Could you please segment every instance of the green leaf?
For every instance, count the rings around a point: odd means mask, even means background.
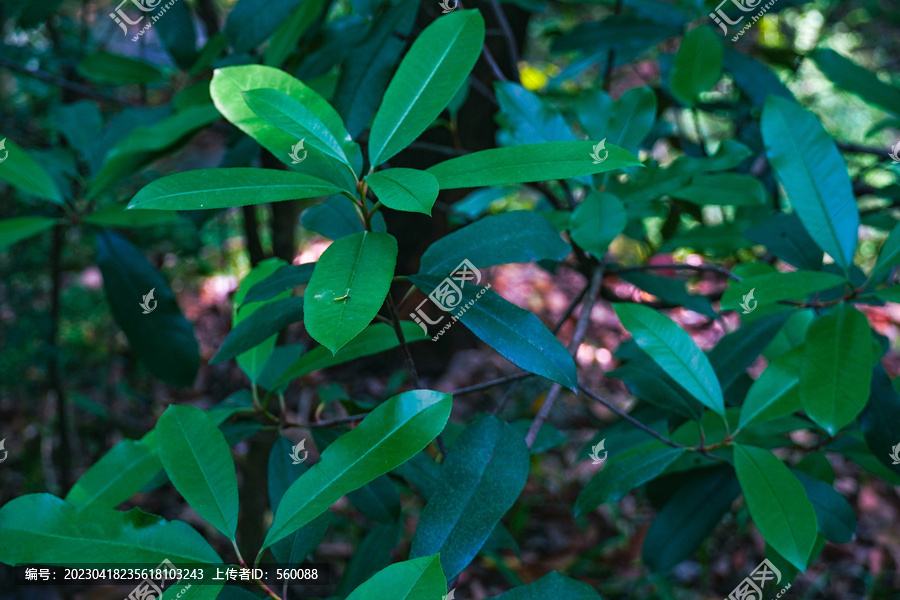
[[[868,321],[864,315],[850,305],[842,304],[830,312],[817,318],[809,328],[805,345],[805,352],[800,381],[800,393],[803,409],[814,422],[833,436],[837,431],[853,421],[866,405],[869,395],[872,372],[872,339]]]
[[[516,306],[489,289],[470,284],[463,287],[459,303],[452,309],[456,311],[443,327],[447,327],[458,319],[480,339],[514,364],[525,370],[540,375],[571,389],[577,387],[577,375],[574,361],[564,346],[534,314]],[[420,274],[408,278],[419,288],[430,295],[444,281],[437,276]],[[443,329],[431,338],[437,340],[444,331]]]
[[[845,498],[830,485],[819,480],[803,472],[791,469],[803,487],[815,511],[819,530],[828,540],[834,543],[848,543],[854,539],[856,528],[856,518],[853,510]]]
[[[302,37],[314,23],[325,5],[325,0],[310,0],[301,2],[299,7],[293,12],[289,18],[280,24],[263,51],[263,61],[266,66],[280,67],[296,49]]]
[[[5,159],[0,165],[0,180],[26,193],[35,195],[58,205],[63,205],[63,198],[51,175],[21,147],[8,138],[2,138],[0,142],[0,152],[6,155]]]
[[[223,583],[214,583],[212,582],[201,585],[195,582],[192,583],[186,580],[182,580],[173,583],[165,590],[159,600],[215,600],[217,599],[226,600],[220,593],[226,585]],[[252,594],[247,593],[251,598]],[[247,597],[242,600],[249,600]]]
[[[0,509],[0,562],[11,565],[35,564],[54,565],[99,563],[104,564],[158,563],[167,558],[176,565],[202,563],[221,563],[221,559],[199,533],[182,521],[168,521],[135,508],[128,511],[88,507],[80,510],[57,497],[44,493],[24,495],[9,502]]]
[[[753,289],[753,297],[748,299],[748,306],[752,306],[754,299],[760,307],[777,303],[782,300],[805,300],[807,296],[816,292],[833,288],[847,283],[846,278],[832,273],[813,271],[791,271],[770,273],[745,277],[740,282],[732,281],[722,297],[721,310],[737,310],[746,297]]]
[[[244,99],[254,113],[278,129],[298,139],[303,138],[306,144],[315,149],[344,163],[352,171],[353,169],[338,139],[317,116],[299,101],[278,90],[262,88],[243,92]]]
[[[277,258],[271,258],[258,263],[243,279],[233,298],[232,319],[233,332],[239,328],[248,335],[253,335],[253,331],[241,325],[246,320],[253,320],[254,326],[267,318],[269,303],[260,304],[247,302],[246,297],[253,286],[286,266],[285,261]],[[274,350],[277,339],[277,331],[268,330],[268,334],[261,339],[254,338],[255,343],[242,349],[236,358],[239,366],[253,383],[258,383],[270,357]],[[286,312],[292,315],[302,314],[302,299],[297,299],[290,302]],[[290,291],[283,290],[275,295],[275,302],[290,299]]]
[[[885,83],[873,72],[855,63],[832,49],[824,48],[819,48],[810,53],[809,57],[813,59],[821,71],[837,86],[858,96],[866,102],[879,107],[896,115],[900,115],[900,88]]]
[[[199,348],[191,325],[181,313],[174,295],[163,277],[156,271],[139,250],[118,234],[103,230],[97,237],[97,263],[103,276],[104,289],[115,320],[125,333],[134,352],[154,375],[173,385],[188,386],[193,382],[200,363]],[[156,308],[144,315],[141,307],[142,299],[153,290]]]
[[[575,503],[574,512],[577,517],[586,515],[599,506],[608,502],[617,502],[623,498],[634,488],[655,478],[684,453],[684,449],[672,447],[654,439],[617,454],[612,454],[602,470],[595,474],[580,493]]]
[[[315,347],[294,362],[277,381],[276,388],[314,371],[345,363],[362,357],[380,353],[398,347],[399,343],[395,330],[390,325],[383,323],[376,323],[366,328],[337,352],[333,353],[324,346]],[[427,333],[423,331],[421,327],[411,321],[400,321],[406,342],[410,343],[427,339]]]
[[[168,53],[179,67],[184,70],[188,69],[195,63],[197,56],[196,45],[197,41],[194,25],[194,18],[189,3],[176,2],[167,6],[165,11],[166,17],[157,21],[154,25]]]
[[[389,208],[400,211],[415,212],[431,215],[431,211],[439,192],[439,187],[436,179],[429,172],[414,169],[400,168],[393,168],[376,172],[368,176],[365,180],[380,202]]]
[[[451,395],[428,390],[414,390],[397,395],[380,405],[365,417],[358,426],[339,438],[322,452],[320,460],[288,489],[276,510],[273,523],[262,547],[268,547],[314,519],[343,496],[402,464],[420,451],[442,431],[448,419],[452,403]]]
[[[234,463],[230,448],[222,433],[208,415],[196,407],[172,405],[161,416],[157,425],[157,453],[172,483],[186,501],[206,520],[230,540],[234,541],[238,518],[238,490]]]
[[[615,102],[605,92],[598,88],[593,88],[580,93],[576,98],[576,109],[579,121],[590,139],[605,139],[610,143],[635,153],[652,129],[656,119],[657,104],[655,92],[650,87],[636,87],[628,90]]]
[[[44,217],[18,217],[0,221],[0,250],[7,248],[21,241],[37,235],[51,228],[57,223],[56,219]]]
[[[295,287],[308,283],[316,263],[304,263],[299,265],[283,265],[270,275],[253,284],[247,290],[246,294],[243,298],[242,304],[249,304],[253,302],[268,300]]]
[[[481,219],[437,240],[425,251],[420,261],[420,273],[432,275],[450,275],[466,260],[476,267],[488,267],[501,264],[546,260],[561,261],[569,254],[570,248],[544,216],[532,211],[513,211]]]
[[[642,558],[649,568],[657,572],[665,572],[691,557],[730,509],[741,489],[731,466],[716,466],[695,471],[680,477],[681,483],[678,489],[666,502],[658,512],[646,535],[643,544]]]
[[[246,52],[256,47],[272,34],[302,4],[302,0],[240,0],[234,6],[228,15],[225,25],[225,33],[234,51],[238,53]]]
[[[685,35],[675,56],[670,76],[670,89],[675,98],[684,104],[691,106],[695,104],[700,93],[707,91],[717,83],[722,74],[723,60],[723,48],[719,36],[708,26],[699,26]]]
[[[356,175],[360,173],[362,165],[362,156],[358,145],[350,138],[338,113],[321,95],[302,82],[282,70],[258,65],[244,65],[217,69],[210,84],[210,94],[216,107],[225,118],[246,134],[258,142],[291,169],[314,174],[317,178],[326,180],[348,193],[357,194],[356,177],[344,166],[330,157],[314,149],[309,151],[305,159],[300,164],[292,164],[291,151],[299,140],[294,136],[284,132],[256,114],[248,105],[242,93],[253,89],[268,88],[282,92],[300,103],[316,117],[339,142]]]
[[[444,459],[439,486],[422,511],[410,551],[411,558],[439,553],[444,573],[451,579],[457,575],[473,560],[505,513],[513,506],[524,488],[530,470],[530,455],[522,435],[512,426],[494,416],[484,416],[464,429]]]
[[[184,210],[213,209],[252,205],[286,200],[313,199],[303,203],[306,207],[318,203],[318,197],[340,192],[339,188],[325,180],[307,174],[269,169],[245,168],[216,168],[182,172],[158,179],[143,188],[130,202],[128,209]]]
[[[106,508],[114,508],[132,496],[137,491],[152,481],[163,467],[157,455],[155,446],[150,448],[142,441],[126,439],[121,441],[85,472],[71,488],[65,498],[68,503],[79,508],[94,506]]]
[[[442,571],[439,556],[433,555],[392,564],[379,572],[347,596],[347,600],[382,600],[387,597],[393,600],[431,600],[446,596],[447,581]]]
[[[552,571],[531,584],[517,587],[489,600],[539,600],[543,599],[562,600],[602,600],[595,590],[589,585],[570,578],[556,571]]]
[[[165,79],[164,74],[153,65],[145,61],[121,55],[105,53],[95,53],[87,56],[81,60],[77,67],[79,74],[96,84],[107,85],[134,84],[150,84],[157,83]]]
[[[713,319],[719,318],[708,298],[701,295],[695,295],[688,292],[684,281],[665,277],[659,277],[638,271],[618,273],[623,280],[635,285],[642,290],[666,302],[682,306]]]
[[[778,97],[769,97],[762,114],[761,128],[767,157],[805,229],[821,248],[846,272],[852,265],[856,249],[859,224],[859,213],[846,165],[834,142],[814,114],[800,107],[796,102]]]
[[[805,347],[800,346],[774,359],[754,382],[748,391],[741,409],[739,427],[744,427],[755,422],[762,422],[791,414],[800,409],[801,405],[799,386],[805,351]]]
[[[873,371],[872,390],[868,404],[860,416],[860,424],[866,441],[873,455],[888,468],[900,476],[900,464],[892,458],[895,446],[900,443],[897,434],[897,423],[900,423],[900,396],[883,368],[879,363]]]
[[[687,333],[667,317],[651,308],[637,304],[616,304],[615,310],[623,326],[633,337],[636,343],[669,375],[687,391],[703,404],[724,417],[725,411],[721,387],[715,373],[706,356],[696,345]]]
[[[876,296],[882,300],[889,302],[900,303],[900,285],[895,285],[880,289],[876,292]]]
[[[641,164],[632,154],[619,147],[609,144],[599,151],[599,157],[607,156],[599,164],[591,157],[597,142],[587,141],[569,141],[522,145],[505,148],[498,148],[475,152],[448,160],[430,167],[428,171],[437,178],[441,189],[448,189],[491,186],[572,178],[605,172]]]
[[[787,214],[779,212],[773,214],[765,220],[750,228],[743,230],[743,234],[753,243],[762,245],[776,257],[802,270],[821,270],[823,261],[823,253],[805,230],[797,214]]]
[[[375,115],[369,137],[370,162],[374,166],[382,164],[414,141],[440,114],[466,79],[479,56],[484,38],[484,23],[479,11],[460,10],[439,18],[422,31],[398,67],[383,97],[381,105]]]
[[[350,198],[344,195],[332,195],[323,202],[303,212],[301,219],[302,226],[333,240],[352,234],[366,231],[361,212]],[[388,230],[381,211],[376,211],[370,222],[372,231],[383,233]],[[373,205],[367,199],[367,210],[371,210]]]
[[[784,463],[768,450],[740,444],[734,444],[734,465],[751,517],[768,544],[798,569],[805,570],[816,540],[817,528],[816,514],[801,484]]]
[[[590,194],[580,203],[572,214],[569,227],[572,240],[582,248],[599,258],[605,253],[608,246],[624,229],[627,222],[627,217],[624,205],[614,194],[602,193]]]
[[[883,281],[889,273],[891,269],[900,263],[900,223],[893,228],[882,246],[875,266],[872,272],[871,278],[875,283],[879,283]]]
[[[335,241],[320,257],[306,290],[304,298],[305,325],[310,335],[317,341],[335,353],[368,326],[380,309],[388,293],[394,273],[398,249],[396,239],[385,233],[362,232],[343,237]]]
[[[336,597],[344,597],[361,585],[380,570],[388,566],[392,559],[391,554],[401,541],[403,530],[402,523],[398,521],[389,523],[379,523],[363,538],[347,566],[335,591]]]
[[[349,133],[355,138],[368,127],[385,92],[414,25],[418,4],[418,0],[407,0],[387,9],[374,25],[366,37],[347,57],[342,64],[341,73],[333,99],[334,106],[344,118]]]
[[[720,174],[699,175],[693,179],[689,185],[671,192],[673,197],[699,205],[758,206],[763,206],[766,202],[765,188],[758,178],[753,176],[735,173],[722,173]]]
[[[396,487],[388,476],[382,475],[366,485],[349,493],[348,498],[353,505],[366,517],[376,522],[389,523],[397,522],[400,518],[401,507],[399,494]]]
[[[707,355],[717,375],[723,390],[727,390],[751,365],[773,340],[789,317],[789,313],[779,313],[744,325],[739,329],[723,337]]]
[[[210,361],[210,365],[223,362],[242,354],[262,343],[268,338],[276,335],[284,328],[293,323],[303,320],[303,297],[291,297],[265,303],[261,306],[248,317],[236,325],[228,335],[214,357]]]
[[[775,72],[766,64],[750,56],[730,47],[725,47],[723,66],[731,76],[740,90],[750,98],[754,105],[762,107],[770,94],[794,101],[794,97]]]

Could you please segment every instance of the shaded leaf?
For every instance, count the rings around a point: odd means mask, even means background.
[[[436,179],[426,171],[403,168],[393,168],[375,172],[366,177],[366,181],[380,202],[389,208],[400,211],[415,212],[431,215],[431,211],[439,192],[439,187]]]

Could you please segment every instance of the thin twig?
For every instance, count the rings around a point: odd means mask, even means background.
[[[504,384],[535,376],[535,374],[528,372],[523,372],[470,386],[449,392],[452,396],[457,396],[474,392]]]
[[[843,142],[837,142],[837,147],[841,150],[847,152],[873,155],[886,159],[891,157],[891,150],[882,148],[861,145]]]
[[[628,421],[643,431],[672,447],[677,448],[688,448],[660,434],[648,426],[639,421],[626,412],[619,408],[609,401],[603,398],[581,384],[579,384],[579,390],[591,399],[600,403],[619,416]]]
[[[395,332],[406,358],[408,367],[415,383],[417,389],[421,389],[421,385],[415,363],[408,346],[401,326],[399,317],[395,308],[392,297],[389,292],[387,296],[387,305]]]
[[[656,264],[647,264],[629,267],[613,267],[609,269],[609,273],[614,274],[650,270],[662,269],[702,271],[713,272],[717,273],[739,282],[741,278],[730,271],[722,267],[713,265],[692,265],[680,263],[670,263],[662,264],[658,263]]]
[[[508,81],[508,79],[502,72],[498,64],[486,44],[482,48],[482,54],[491,70],[496,78],[501,81]]]
[[[490,0],[491,7],[497,18],[505,38],[510,60],[514,73],[514,80],[520,82],[518,67],[519,60],[518,53],[517,44],[509,22],[502,8],[497,0]]]
[[[101,94],[86,86],[66,79],[39,69],[30,69],[10,59],[4,58],[0,58],[0,67],[6,67],[13,71],[26,75],[71,91],[83,97],[99,101],[105,101],[131,107],[136,107],[141,105],[114,97]]]
[[[609,92],[611,87],[612,75],[615,59],[615,51],[612,46],[608,51],[606,65],[604,73],[603,89],[607,92]],[[623,0],[617,0],[614,9],[614,14],[619,15],[622,10]]]

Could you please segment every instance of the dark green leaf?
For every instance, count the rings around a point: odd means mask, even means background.
[[[789,313],[779,313],[744,325],[739,329],[723,337],[708,354],[710,362],[717,375],[723,390],[731,386],[750,366],[772,341],[789,317]]]
[[[611,242],[624,230],[627,220],[625,208],[619,198],[609,193],[589,194],[577,207],[571,216],[569,228],[572,240],[582,248],[599,258],[603,255]]]
[[[0,165],[0,180],[27,193],[35,195],[58,205],[63,205],[63,197],[50,174],[22,148],[8,138],[1,138],[0,143],[0,151],[7,156]]]
[[[802,345],[772,360],[751,386],[742,405],[739,424],[741,428],[752,423],[766,421],[790,414],[800,409],[800,380],[805,349]]]
[[[452,308],[456,311],[444,327],[447,327],[458,319],[479,338],[511,362],[521,368],[549,379],[571,389],[578,385],[574,360],[563,345],[535,315],[512,304],[491,290],[470,284],[462,288],[459,302]],[[408,278],[425,293],[432,293],[443,281],[440,277],[431,275],[416,275]],[[443,329],[431,338],[436,340],[443,333]]]
[[[514,211],[486,217],[443,237],[432,244],[421,257],[419,273],[433,275],[450,276],[465,259],[476,267],[488,267],[501,264],[545,260],[561,261],[570,253],[570,247],[544,217],[532,211]]]
[[[317,263],[304,296],[305,325],[310,336],[335,353],[367,327],[380,309],[387,295],[393,277],[397,254],[397,243],[391,234],[365,232],[339,238],[324,252]]]
[[[306,228],[333,240],[349,235],[362,232],[366,230],[357,206],[345,195],[333,195],[320,204],[310,208],[303,213],[301,220],[302,225]],[[387,228],[381,211],[375,213],[371,221],[372,230],[376,232],[386,232]],[[367,202],[368,210],[372,209],[367,200]]]
[[[882,246],[878,256],[877,262],[872,272],[872,280],[877,283],[883,282],[893,267],[900,263],[900,223],[893,228]]]
[[[830,541],[834,543],[848,543],[854,539],[856,528],[856,518],[853,510],[845,498],[830,485],[800,471],[792,470],[804,489],[815,511],[818,524],[818,530]]]
[[[794,96],[769,66],[733,48],[725,47],[723,67],[730,74],[741,91],[748,96],[756,106],[761,107],[765,104],[768,95],[773,95],[794,101]]]
[[[721,310],[737,310],[746,299],[746,306],[751,307],[756,306],[760,307],[777,303],[782,300],[803,300],[811,294],[839,286],[847,283],[846,278],[832,273],[813,271],[794,271],[790,272],[777,272],[745,277],[740,282],[732,281],[722,297]],[[752,298],[747,296],[753,291]]]
[[[255,311],[247,318],[238,323],[228,335],[214,357],[210,361],[210,365],[223,362],[242,354],[260,344],[292,323],[303,320],[303,297],[291,297],[268,302]]]
[[[194,24],[194,18],[188,3],[178,1],[172,4],[166,4],[165,18],[159,19],[154,25],[167,51],[177,65],[183,70],[187,70],[196,62],[197,56],[196,42],[197,42]]]
[[[620,277],[626,281],[633,284],[642,290],[666,302],[683,306],[698,313],[713,319],[718,318],[718,314],[714,310],[708,298],[699,295],[689,294],[684,281],[663,277],[659,277],[642,272],[635,271],[619,273]]]
[[[900,475],[900,438],[897,427],[900,422],[900,395],[894,388],[890,379],[882,366],[877,364],[873,373],[871,396],[867,405],[860,417],[860,424],[864,433],[866,441],[874,456],[897,474]]]
[[[428,172],[414,169],[400,168],[393,168],[375,172],[364,179],[380,202],[384,205],[395,210],[420,213],[431,215],[431,210],[438,196],[439,188],[437,180]]]
[[[114,204],[84,216],[84,222],[103,227],[125,228],[140,227],[150,227],[158,225],[170,225],[178,222],[181,218],[177,211],[127,211],[127,204]]]
[[[398,521],[389,523],[379,523],[363,538],[350,561],[335,591],[337,597],[343,597],[358,587],[377,572],[388,566],[391,561],[391,554],[401,540],[402,534],[402,524]]]
[[[450,579],[455,577],[472,561],[503,516],[513,505],[524,488],[530,468],[529,451],[521,434],[512,426],[493,416],[485,416],[475,421],[464,430],[446,456],[437,490],[423,509],[411,547],[410,556],[417,557],[439,553],[444,571]]]
[[[597,87],[578,94],[576,108],[579,121],[589,137],[596,140],[605,139],[610,143],[633,153],[637,152],[640,145],[650,132],[656,119],[657,102],[655,92],[649,87],[630,88],[615,102],[604,92]]]
[[[735,173],[723,173],[719,174],[699,175],[694,178],[688,186],[670,192],[673,197],[699,205],[761,206],[765,204],[766,200],[765,188],[761,182],[754,176]]]
[[[128,511],[120,511],[109,508],[85,508],[79,510],[57,497],[44,493],[24,495],[9,502],[0,509],[0,562],[11,565],[36,564],[50,565],[95,563],[126,565],[130,563],[159,563],[167,559],[178,565],[200,563],[221,563],[221,559],[200,534],[186,523],[179,521],[168,521],[135,508]]]
[[[552,571],[533,583],[515,588],[498,596],[492,597],[490,600],[602,600],[595,590],[591,586],[570,578],[556,571]]]
[[[571,141],[575,138],[564,118],[555,110],[545,104],[540,97],[515,82],[495,82],[496,97],[507,128],[498,135],[500,145],[507,146],[555,141]]]
[[[298,286],[308,283],[316,263],[306,263],[298,265],[283,265],[273,273],[248,288],[242,304],[249,304],[253,302],[268,300],[275,296]]]
[[[768,450],[740,444],[734,444],[734,465],[751,517],[768,544],[798,569],[805,570],[816,540],[817,528],[816,514],[801,484],[784,463]]]
[[[900,88],[885,83],[872,71],[860,66],[832,49],[826,48],[818,48],[809,55],[826,76],[837,86],[858,96],[866,102],[884,109],[888,112],[900,115]]]
[[[135,353],[147,366],[154,375],[174,385],[187,386],[192,383],[199,367],[199,348],[192,328],[179,309],[174,295],[163,278],[137,249],[124,238],[115,233],[104,231],[97,236],[97,263],[103,276],[104,288],[116,321],[125,333]],[[156,308],[148,314],[143,314],[141,303],[152,290]]]
[[[823,262],[823,253],[808,234],[796,214],[787,214],[779,212],[774,214],[757,225],[743,231],[744,235],[754,243],[763,245],[774,255],[780,259],[802,270],[820,270]]]
[[[465,80],[480,54],[484,35],[484,22],[479,12],[474,10],[460,10],[436,19],[419,35],[401,62],[384,94],[381,105],[375,115],[370,132],[369,145],[370,162],[374,166],[382,164],[414,141],[438,116],[447,105]]]
[[[271,35],[301,4],[301,0],[241,0],[234,5],[228,16],[225,26],[225,33],[235,52],[241,53],[253,49]]]
[[[699,94],[708,90],[715,85],[721,76],[723,63],[723,47],[719,36],[709,26],[701,26],[692,30],[684,36],[674,61],[670,76],[670,88],[673,95],[684,104],[692,106],[696,103]]]
[[[387,598],[394,600],[423,600],[442,597],[446,594],[447,581],[441,569],[439,556],[433,555],[393,564],[375,574],[374,576],[347,596],[347,600],[383,600]]]
[[[869,396],[872,373],[872,339],[868,322],[865,316],[850,305],[842,304],[830,312],[817,318],[809,328],[805,344],[805,352],[800,381],[800,393],[803,409],[813,421],[832,435],[855,419],[865,406]]]
[[[107,85],[134,84],[151,84],[161,82],[164,78],[163,73],[153,65],[147,62],[126,56],[106,53],[98,53],[85,56],[78,65],[77,70],[82,76],[96,84]]]
[[[637,166],[641,163],[630,153],[619,147],[609,144],[595,150],[599,142],[585,141],[569,141],[565,142],[550,142],[478,151],[445,161],[431,167],[427,170],[438,179],[441,189],[447,189],[491,186],[572,178],[605,172],[632,166]],[[601,163],[592,158],[594,152],[598,152]]]
[[[233,331],[242,326],[243,321],[252,319],[257,323],[265,317],[261,316],[267,313],[268,304],[246,303],[245,299],[249,289],[259,282],[273,274],[285,265],[285,261],[277,258],[273,258],[262,261],[258,264],[245,276],[233,298],[232,317]],[[269,358],[274,350],[277,339],[277,333],[270,332],[267,338],[251,340],[257,342],[237,355],[237,363],[254,384],[259,380]],[[283,291],[275,296],[275,301],[285,300],[290,297],[290,291]],[[302,312],[302,300],[294,302],[294,309]]]
[[[198,513],[224,535],[234,541],[238,518],[238,490],[234,463],[229,446],[222,433],[208,415],[196,407],[172,405],[161,416],[157,425],[157,452],[169,478],[177,490]]]
[[[636,343],[669,375],[704,405],[724,417],[724,401],[720,385],[715,373],[706,356],[696,345],[687,333],[667,317],[648,307],[637,304],[616,304],[615,310],[624,328],[633,336]]]
[[[427,390],[415,390],[397,395],[377,407],[355,428],[342,436],[322,452],[320,460],[293,484],[286,492],[274,515],[274,521],[266,537],[263,547],[268,547],[314,519],[347,493],[361,487],[377,477],[395,468],[419,452],[442,431],[449,416],[452,401],[449,395]]]
[[[0,221],[0,251],[19,242],[39,234],[51,228],[57,223],[56,219],[44,217],[19,217]]]
[[[90,506],[113,508],[131,497],[135,491],[142,488],[153,479],[163,467],[157,455],[155,445],[151,448],[141,441],[127,439],[119,442],[85,472],[71,488],[65,498],[68,503],[79,508]]]
[[[846,165],[833,140],[822,126],[817,117],[793,101],[777,97],[769,97],[763,111],[761,127],[769,162],[786,191],[787,196],[808,233],[825,252],[846,272],[852,265],[856,249],[859,224],[859,214]]]

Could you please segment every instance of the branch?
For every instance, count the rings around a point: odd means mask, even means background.
[[[32,70],[9,59],[5,58],[0,58],[0,67],[6,67],[13,71],[36,78],[40,80],[74,92],[79,95],[93,100],[110,102],[132,107],[139,107],[141,105],[114,97],[101,94],[86,86],[66,79],[39,69]]]
[[[518,67],[519,58],[518,55],[517,44],[509,22],[498,1],[499,0],[490,0],[491,7],[497,18],[502,31],[505,38],[510,60],[514,73],[514,80],[520,82]]]
[[[661,269],[684,270],[690,270],[700,272],[713,272],[727,277],[735,281],[741,281],[741,278],[725,268],[713,265],[692,265],[681,263],[669,263],[665,264],[647,264],[629,267],[614,267],[609,270],[610,273],[621,273]]]
[[[840,150],[847,152],[855,153],[868,154],[880,157],[886,159],[891,157],[891,151],[888,149],[866,146],[843,142],[837,142],[836,144]]]
[[[415,383],[417,389],[421,389],[421,385],[415,364],[404,335],[397,312],[396,312],[393,300],[390,293],[387,294],[387,306],[390,314],[393,327],[396,333],[397,338],[404,353],[406,358],[408,367]]]
[[[628,421],[643,431],[672,447],[677,448],[687,448],[687,446],[682,445],[660,434],[648,426],[637,420],[629,414],[584,386],[585,385],[579,384],[579,389],[583,394],[596,401],[602,404],[619,416]]]

